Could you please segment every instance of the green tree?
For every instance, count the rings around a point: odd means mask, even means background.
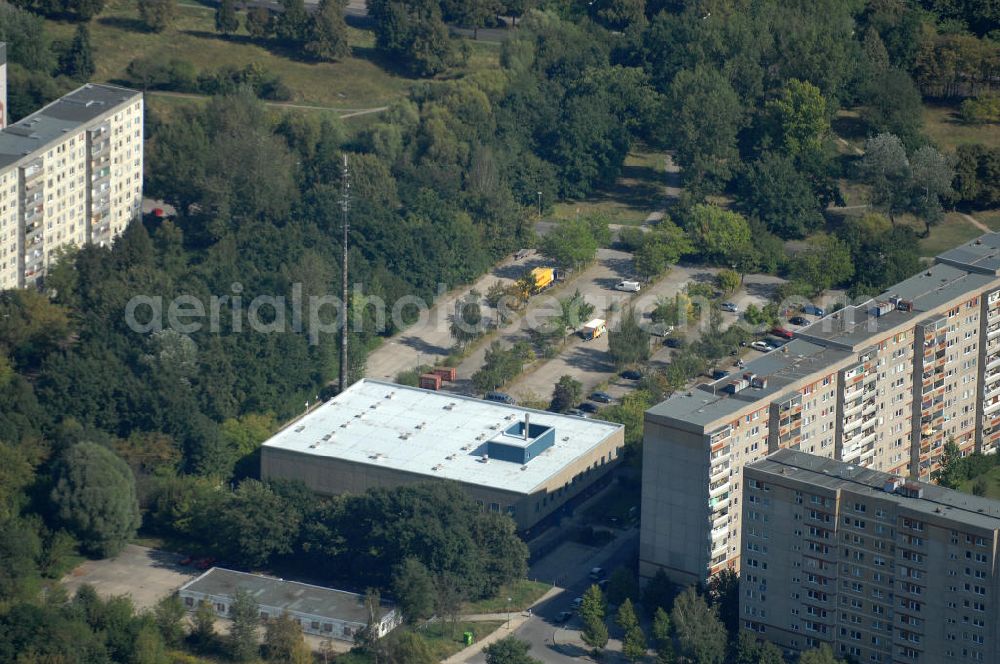
[[[671,620],[674,626],[681,654],[700,664],[723,664],[726,654],[727,634],[724,626],[718,618],[717,614],[697,592],[693,587],[689,587],[676,598],[671,614]]]
[[[602,649],[606,646],[609,636],[605,620],[606,603],[600,588],[596,584],[590,586],[583,596],[583,601],[580,608],[580,614],[583,624],[581,636],[585,644],[596,650]]]
[[[839,284],[843,284],[854,275],[855,269],[849,247],[835,235],[817,234],[806,241],[806,247],[793,258],[789,271],[792,278],[810,285],[814,293],[819,293]]]
[[[630,304],[622,310],[618,320],[614,326],[608,333],[609,352],[616,366],[620,368],[630,364],[648,360],[650,355],[649,333],[642,328],[638,315]]]
[[[778,144],[787,156],[795,160],[811,161],[819,157],[824,148],[824,143],[829,133],[830,123],[826,100],[819,88],[808,82],[792,78],[787,80],[778,97],[766,104],[765,111],[775,125]]]
[[[623,653],[628,661],[635,662],[645,657],[647,646],[646,638],[641,628],[631,599],[627,597],[620,606],[616,616],[616,623],[623,633],[622,644]]]
[[[550,258],[562,267],[569,269],[577,269],[593,261],[597,253],[598,243],[593,234],[592,228],[586,219],[574,218],[561,221],[543,238],[540,250],[542,254]]]
[[[956,152],[956,176],[954,184],[959,201],[973,206],[985,208],[1000,205],[1000,149],[992,148],[980,144],[958,145]]]
[[[132,648],[133,652],[130,661],[136,664],[169,664],[170,660],[167,655],[166,649],[163,638],[154,625],[146,623],[140,626],[135,636]]]
[[[85,81],[94,75],[95,69],[93,58],[89,29],[86,24],[79,24],[76,29],[72,40],[60,59],[60,70],[68,76],[79,81]]]
[[[273,34],[274,30],[274,19],[271,11],[262,6],[254,6],[247,10],[245,18],[245,27],[250,37],[257,40],[264,39]]]
[[[215,28],[217,32],[227,35],[235,33],[239,27],[239,20],[237,12],[235,0],[220,0],[219,6],[215,9]]]
[[[739,630],[740,617],[739,610],[740,588],[738,575],[729,568],[711,577],[707,588],[709,600],[712,606],[716,611],[720,619],[730,634],[736,634]]]
[[[312,22],[305,48],[313,57],[323,60],[338,61],[350,55],[351,51],[348,41],[348,32],[345,20],[342,0],[321,0],[317,9],[311,17]]]
[[[638,600],[639,596],[639,586],[634,574],[628,567],[619,567],[613,571],[608,580],[606,591],[606,596],[609,603],[613,605],[622,605],[624,601],[629,599]]]
[[[184,625],[186,611],[179,597],[174,593],[161,599],[154,608],[154,617],[156,625],[159,630],[164,642],[168,647],[175,648],[182,643],[185,632]]]
[[[940,467],[936,472],[936,480],[939,485],[951,489],[958,489],[965,477],[960,449],[954,440],[949,439],[945,444],[941,458]]]
[[[234,593],[229,612],[231,621],[228,639],[228,650],[231,657],[238,662],[249,662],[257,659],[260,651],[257,631],[260,623],[259,606],[251,594],[244,589],[238,588]]]
[[[668,612],[660,605],[656,610],[653,618],[652,635],[656,645],[657,659],[658,664],[670,664],[674,661],[673,632]]]
[[[483,334],[485,330],[485,322],[482,316],[479,294],[474,291],[456,302],[455,311],[450,318],[450,332],[459,347],[463,347]]]
[[[418,560],[412,557],[404,560],[394,573],[392,587],[398,605],[405,620],[410,623],[416,623],[430,617],[434,612],[434,595],[435,591],[433,577],[424,565]]]
[[[267,621],[265,626],[264,647],[265,660],[277,664],[311,664],[313,660],[310,650],[304,639],[300,623],[286,612],[282,612],[281,615]]]
[[[732,294],[738,290],[742,282],[739,273],[731,269],[723,269],[715,276],[716,286],[726,295]]]
[[[822,644],[819,648],[817,648],[803,652],[799,660],[799,664],[842,664],[842,660],[836,658],[830,646],[826,644]]]
[[[210,602],[206,600],[201,600],[196,608],[193,618],[192,635],[193,639],[199,648],[204,651],[210,650],[215,638],[215,621],[216,617]]]
[[[85,551],[105,557],[118,553],[135,533],[140,523],[134,478],[126,463],[108,449],[94,443],[84,442],[72,446],[62,455],[53,468],[53,488],[50,496],[58,521],[74,534]]]
[[[587,321],[594,312],[594,306],[587,301],[577,288],[572,296],[559,299],[560,311],[559,323],[562,325],[562,331],[578,329],[583,323]]]
[[[243,481],[229,497],[218,505],[212,520],[215,525],[212,536],[216,549],[227,558],[249,567],[261,567],[275,555],[290,553],[298,533],[301,516],[296,510],[290,509],[288,503],[268,485],[258,480],[249,479]]]
[[[732,664],[785,664],[781,649],[769,642],[758,642],[754,634],[748,631],[740,631],[735,648],[735,658]]]
[[[900,137],[907,145],[912,145],[918,138],[922,122],[922,97],[908,74],[900,69],[891,68],[875,76],[868,91],[865,118],[875,132],[893,134]]]
[[[388,638],[387,649],[387,661],[393,664],[397,663],[414,664],[434,664],[438,661],[426,639],[417,632],[406,630],[397,630]]]
[[[675,224],[669,220],[663,220],[652,231],[645,234],[635,252],[635,267],[637,272],[642,278],[649,280],[664,273],[684,255],[692,252],[692,245],[686,234]]]
[[[738,95],[723,75],[710,66],[699,66],[691,70],[680,71],[674,78],[666,97],[665,112],[662,125],[665,129],[667,142],[675,151],[677,163],[682,167],[685,179],[698,190],[719,188],[731,178],[733,166],[738,163],[737,134],[743,125],[743,106]]]
[[[738,191],[741,209],[748,215],[759,220],[771,232],[782,238],[803,238],[823,226],[824,220],[822,213],[822,202],[815,192],[807,174],[800,169],[791,158],[772,152],[765,152],[759,159],[748,166],[745,173],[738,181]]]
[[[674,586],[667,575],[662,569],[658,569],[656,573],[646,584],[642,596],[642,604],[651,612],[658,608],[671,606],[675,595],[675,590]]]
[[[749,249],[751,242],[750,228],[745,218],[737,213],[725,210],[716,206],[701,204],[692,208],[685,225],[694,247],[704,258],[721,262],[732,261]]]
[[[430,76],[441,72],[457,62],[457,51],[448,33],[448,29],[442,21],[440,3],[427,0],[372,0],[367,7],[373,20],[376,39],[376,48],[403,63],[413,73],[420,76]]]
[[[972,486],[972,491],[973,495],[980,497],[985,497],[987,494],[989,489],[989,485],[985,479],[981,478],[975,481]]]
[[[955,175],[954,171],[944,156],[931,146],[921,146],[910,157],[911,186],[912,190],[910,210],[925,222],[925,238],[929,235],[931,226],[940,222],[944,216],[941,198],[950,198],[953,194],[952,185]]]
[[[529,643],[518,639],[514,636],[510,635],[488,646],[484,650],[486,664],[541,664],[538,660],[527,654],[531,647]]]
[[[576,405],[580,400],[582,396],[582,383],[569,375],[561,376],[554,388],[552,398],[549,407],[550,411],[558,413],[565,413]]]
[[[163,32],[175,19],[178,12],[176,0],[138,0],[138,6],[140,19],[147,29],[156,32]]]
[[[910,179],[910,166],[905,147],[897,135],[882,133],[866,141],[864,156],[859,164],[859,174],[864,181],[871,186],[871,202],[873,206],[885,212],[894,223],[895,215],[907,208]]]
[[[310,22],[309,15],[305,8],[304,0],[281,0],[282,8],[274,20],[274,30],[276,38],[290,45],[304,43],[309,35]]]

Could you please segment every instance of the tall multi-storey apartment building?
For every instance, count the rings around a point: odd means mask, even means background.
[[[938,256],[935,264],[868,301],[841,309],[796,332],[794,341],[747,364],[744,371],[675,395],[650,409],[645,418],[640,573],[647,578],[661,568],[678,583],[700,582],[725,568],[740,569],[740,498],[742,467],[780,449],[792,449],[900,475],[928,480],[939,467],[945,443],[954,440],[963,452],[996,452],[1000,438],[1000,235],[991,233]]]
[[[851,656],[857,662],[935,664],[1000,661],[1000,585],[998,571],[1000,539],[1000,503],[834,460],[785,449],[744,469],[743,539],[744,553],[740,603],[742,625],[793,653],[827,643],[841,656]]]
[[[91,243],[102,245],[110,243],[141,211],[143,162],[143,98],[140,92],[108,85],[87,84],[0,131],[0,289],[37,285],[61,248]]]

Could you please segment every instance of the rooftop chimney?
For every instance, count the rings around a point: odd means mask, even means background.
[[[525,418],[523,434],[523,438],[526,442],[528,440],[529,436],[530,414],[525,412]]]

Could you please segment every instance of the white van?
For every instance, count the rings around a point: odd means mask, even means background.
[[[637,281],[630,281],[626,280],[618,283],[614,288],[619,291],[632,292],[639,292],[641,289],[641,284]]]

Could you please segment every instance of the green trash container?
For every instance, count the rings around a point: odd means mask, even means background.
[[[474,631],[467,631],[463,634],[465,646],[469,646],[473,644],[475,639]]]

